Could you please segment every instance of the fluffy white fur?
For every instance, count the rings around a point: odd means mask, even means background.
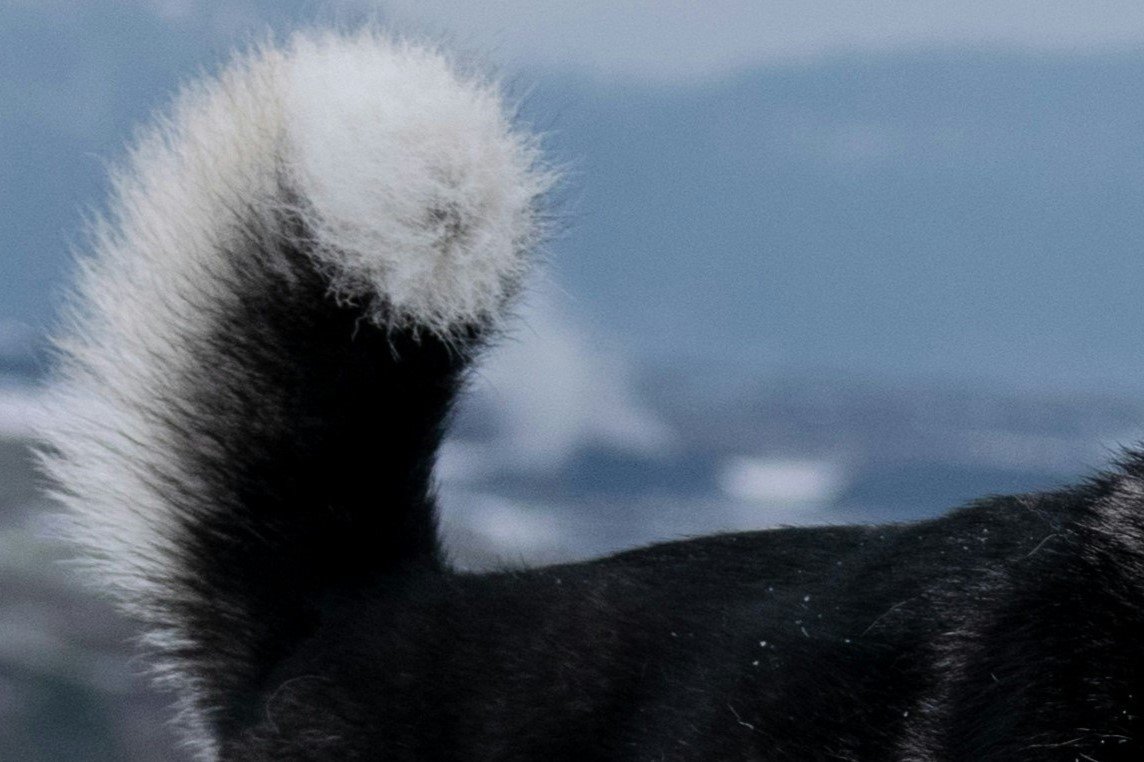
[[[458,322],[476,322],[495,313],[522,270],[521,253],[535,244],[534,201],[550,182],[547,174],[535,171],[536,153],[528,141],[510,131],[497,92],[476,82],[460,80],[440,54],[419,47],[378,45],[359,39],[347,45],[303,38],[297,41],[284,70],[283,106],[290,183],[301,190],[306,202],[300,209],[318,244],[316,256],[326,265],[338,292],[350,298],[370,298],[381,294],[402,319],[443,332]]]
[[[323,33],[299,34],[281,48],[264,47],[235,62],[219,76],[187,86],[170,111],[140,136],[115,181],[109,215],[93,229],[93,256],[84,258],[69,327],[59,342],[63,355],[45,463],[77,525],[75,531],[102,579],[109,582],[131,611],[152,623],[151,641],[163,652],[189,637],[156,604],[180,594],[177,544],[182,526],[219,507],[195,501],[197,477],[172,457],[180,416],[194,416],[192,390],[179,388],[191,359],[185,351],[208,331],[202,305],[224,305],[241,296],[227,291],[227,274],[244,266],[227,252],[249,250],[237,244],[250,230],[271,229],[285,211],[301,222],[307,248],[339,298],[357,303],[374,322],[448,335],[454,329],[491,319],[515,287],[526,264],[524,255],[539,235],[535,201],[551,182],[530,136],[514,131],[494,83],[458,72],[440,52],[364,31],[351,36]],[[184,720],[194,731],[210,708],[196,704],[194,678],[167,664],[168,675],[185,693]],[[197,748],[202,759],[213,758],[209,740]]]

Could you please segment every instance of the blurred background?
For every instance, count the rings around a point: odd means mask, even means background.
[[[549,153],[569,171],[558,201],[564,229],[510,333],[477,378],[441,461],[445,528],[453,558],[467,569],[583,558],[627,546],[715,531],[793,524],[915,520],[986,493],[1048,488],[1089,474],[1144,431],[1144,7],[1138,2],[849,0],[658,2],[406,0],[316,3],[274,0],[1,0],[0,5],[0,760],[179,760],[164,722],[166,698],[147,691],[129,642],[134,629],[83,587],[52,536],[55,517],[31,462],[46,371],[44,341],[67,280],[70,248],[83,248],[83,220],[104,203],[107,164],[119,158],[126,137],[181,82],[217,65],[231,48],[313,20],[348,24],[370,17],[406,32],[431,35],[497,66],[527,122],[546,133]]]

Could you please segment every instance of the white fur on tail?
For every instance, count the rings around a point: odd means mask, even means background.
[[[184,527],[226,509],[197,497],[201,477],[177,458],[195,411],[195,389],[186,388],[190,365],[209,361],[187,347],[203,347],[211,312],[241,298],[230,286],[245,264],[234,256],[251,230],[306,237],[302,248],[326,277],[336,298],[359,305],[365,317],[384,326],[441,334],[491,320],[520,281],[528,250],[538,239],[537,198],[551,183],[531,138],[513,130],[494,83],[458,72],[439,51],[366,32],[345,36],[332,33],[298,34],[281,48],[265,47],[236,61],[218,77],[190,85],[151,129],[143,133],[116,174],[108,217],[94,228],[92,254],[81,261],[80,282],[60,345],[62,359],[45,463],[75,521],[74,535],[99,573],[132,612],[150,622],[150,640],[160,652],[174,653],[188,637],[168,605],[188,593],[180,557]],[[183,691],[184,717],[205,760],[215,753],[204,727],[209,708],[196,699],[196,677],[171,662],[160,668]],[[209,451],[211,440],[192,443]],[[280,230],[286,218],[295,229]]]

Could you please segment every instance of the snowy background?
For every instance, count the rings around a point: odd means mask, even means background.
[[[228,49],[312,18],[346,24],[370,15],[407,32],[430,34],[497,64],[523,112],[571,174],[558,203],[567,226],[509,336],[480,373],[441,461],[446,532],[457,563],[472,568],[579,558],[660,539],[781,524],[917,519],[982,494],[1048,487],[1087,474],[1144,432],[1144,120],[1144,5],[1137,2],[846,0],[657,2],[400,0],[390,3],[229,0],[2,0],[0,9],[0,760],[173,760],[161,698],[144,689],[128,641],[132,628],[81,587],[52,539],[52,513],[30,461],[45,363],[43,345],[87,211],[98,208],[107,186],[103,172],[135,125],[187,78],[216,66]]]

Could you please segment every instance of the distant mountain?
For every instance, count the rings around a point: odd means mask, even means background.
[[[739,375],[765,370],[823,368],[881,377],[981,377],[1019,385],[1144,391],[1144,357],[1136,338],[1144,313],[1144,95],[1144,52],[1090,57],[949,51],[840,58],[811,65],[764,68],[687,88],[604,85],[549,71],[518,74],[526,118],[549,131],[553,153],[572,168],[561,209],[569,231],[553,245],[559,278],[574,295],[585,320],[625,341],[636,358],[697,369],[709,364]],[[79,238],[82,205],[100,203],[104,160],[115,157],[131,127],[178,83],[267,20],[280,24],[309,8],[304,2],[151,3],[169,18],[136,2],[83,4],[16,2],[0,7],[0,206],[0,318],[44,325],[58,301],[67,245]]]
[[[600,324],[630,336],[641,353],[674,362],[679,357],[715,362],[727,368],[830,368],[884,376],[986,377],[1031,386],[1144,389],[1144,355],[1138,337],[1144,314],[1138,286],[1144,282],[1144,54],[1083,58],[1055,58],[983,53],[948,53],[846,58],[804,68],[769,68],[690,90],[606,88],[546,79],[529,108],[541,123],[554,123],[553,142],[565,156],[577,156],[570,232],[555,259],[571,289]]]

